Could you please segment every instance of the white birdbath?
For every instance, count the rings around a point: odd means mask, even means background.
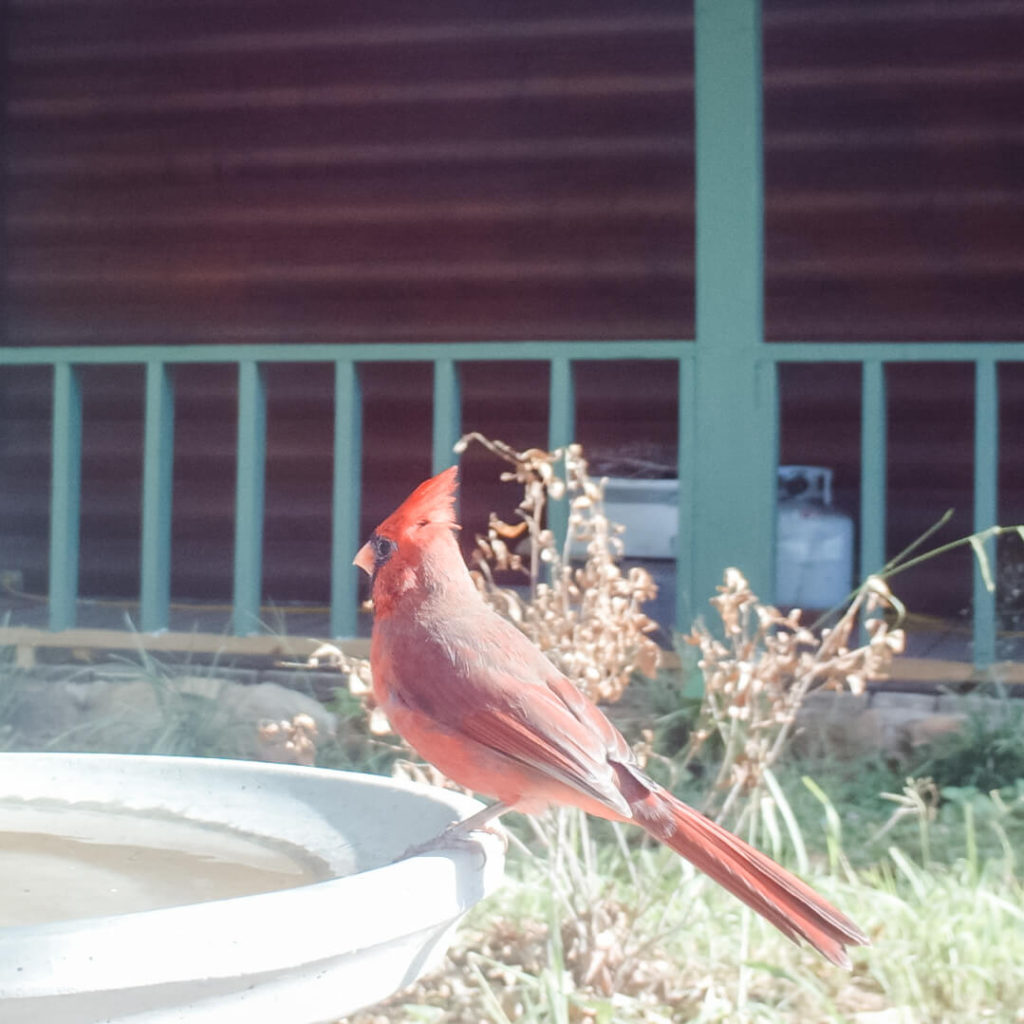
[[[98,1024],[104,1022],[218,1024],[325,1022],[379,1001],[438,965],[460,916],[501,882],[504,849],[496,837],[483,835],[479,847],[445,849],[391,863],[413,844],[424,842],[481,805],[456,793],[354,773],[215,759],[86,754],[0,754],[0,1020],[7,1024]]]

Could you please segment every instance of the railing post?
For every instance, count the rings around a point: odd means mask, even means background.
[[[975,533],[994,527],[998,521],[998,390],[997,365],[994,359],[979,359],[975,364],[974,476],[973,524]],[[995,594],[986,587],[981,568],[975,560],[973,576],[973,658],[975,666],[982,668],[990,666],[996,659],[996,621]],[[996,539],[989,538],[982,543],[994,578],[998,575]]]
[[[331,589],[330,631],[333,637],[353,637],[358,633],[358,569],[351,563],[360,545],[362,426],[362,400],[357,366],[350,359],[335,363],[335,386],[332,521]]]
[[[262,562],[266,444],[266,396],[265,373],[262,365],[252,360],[239,363],[238,417],[233,602],[233,631],[238,636],[253,634],[259,630],[262,590]]]
[[[174,442],[174,401],[173,370],[164,362],[150,361],[146,367],[145,414],[143,468],[140,602],[140,628],[145,632],[155,632],[169,627],[171,558],[172,481]]]
[[[75,626],[78,587],[81,489],[82,433],[82,399],[79,367],[61,361],[54,366],[49,563],[49,629],[55,632]]]
[[[778,441],[777,373],[763,343],[763,176],[762,153],[761,30],[760,0],[695,0],[696,227],[696,430],[693,478],[685,483],[696,491],[695,512],[690,538],[692,573],[688,593],[694,609],[703,609],[728,565],[738,566],[762,599],[773,599]]]
[[[453,359],[438,359],[433,362],[433,410],[432,433],[432,471],[435,475],[454,463],[453,447],[461,435],[461,390],[458,364]]]
[[[550,451],[566,446],[575,439],[575,394],[572,361],[566,357],[553,357],[550,361],[548,447]],[[569,512],[569,502],[567,496],[565,500],[549,505],[547,524],[554,534],[557,549],[562,551],[568,530]]]

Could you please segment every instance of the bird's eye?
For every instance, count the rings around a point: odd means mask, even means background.
[[[375,559],[375,568],[379,568],[386,563],[397,548],[395,542],[388,538],[375,533],[371,538],[371,543]]]

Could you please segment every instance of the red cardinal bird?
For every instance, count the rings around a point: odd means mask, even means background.
[[[375,619],[370,650],[374,695],[395,730],[422,756],[455,782],[499,801],[456,827],[466,831],[508,810],[537,811],[550,804],[570,805],[611,821],[635,823],[698,867],[795,941],[802,937],[835,965],[851,966],[844,947],[869,943],[861,929],[794,876],[754,848],[670,794],[642,772],[629,745],[608,719],[515,627],[487,606],[477,591],[455,541],[454,501],[458,472],[454,466],[420,485],[375,531],[353,561],[371,577]]]

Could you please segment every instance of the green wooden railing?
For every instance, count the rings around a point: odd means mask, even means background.
[[[453,463],[453,445],[462,432],[460,369],[465,362],[527,360],[548,362],[550,369],[548,445],[557,448],[575,439],[573,364],[586,359],[676,360],[684,393],[692,393],[692,344],[661,341],[590,344],[527,342],[500,346],[466,343],[434,345],[399,344],[29,348],[0,350],[0,366],[51,366],[53,370],[52,457],[49,587],[49,625],[54,631],[74,626],[77,598],[82,441],[81,371],[83,367],[144,365],[145,377],[140,579],[140,629],[149,632],[166,628],[169,621],[172,499],[171,486],[174,451],[174,369],[180,365],[227,364],[237,366],[237,444],[233,600],[233,628],[240,636],[256,630],[260,621],[266,446],[266,371],[273,363],[310,363],[333,367],[334,391],[331,630],[337,637],[356,633],[356,569],[349,564],[359,545],[360,477],[362,434],[360,364],[372,362],[429,362],[433,368],[433,415],[432,460],[435,472]],[[680,451],[693,451],[687,437]]]
[[[333,367],[335,392],[330,628],[336,637],[355,634],[357,603],[356,572],[349,561],[359,545],[360,473],[362,434],[360,364],[396,361],[430,362],[433,367],[433,464],[436,472],[453,461],[452,446],[462,431],[460,369],[469,362],[526,360],[548,362],[550,369],[548,445],[556,448],[575,438],[574,365],[595,360],[663,360],[678,365],[678,473],[681,480],[677,564],[677,624],[683,627],[729,563],[741,566],[763,595],[773,592],[776,450],[772,448],[756,494],[752,480],[741,481],[742,498],[736,506],[722,509],[724,485],[710,494],[693,484],[699,455],[715,466],[722,485],[734,482],[741,459],[701,422],[698,396],[729,411],[750,430],[754,420],[735,407],[734,380],[722,379],[717,399],[711,392],[715,376],[704,377],[697,343],[652,340],[644,342],[476,344],[456,343],[427,346],[406,344],[44,348],[0,349],[0,366],[49,366],[53,368],[52,480],[50,536],[49,626],[53,631],[73,627],[77,598],[82,431],[81,368],[88,366],[142,365],[146,368],[141,532],[140,627],[148,632],[168,627],[170,600],[174,369],[183,364],[235,364],[238,376],[238,442],[235,517],[233,627],[240,636],[255,630],[260,620],[266,443],[266,371],[273,363],[316,363]],[[1024,361],[1024,343],[785,344],[762,345],[751,375],[760,390],[759,407],[768,412],[760,437],[744,434],[733,444],[762,446],[777,439],[777,397],[779,364],[836,362],[861,365],[861,490],[859,563],[861,574],[885,563],[886,364],[916,362],[957,363],[973,370],[975,385],[974,527],[981,531],[997,522],[998,363]],[[974,583],[974,649],[976,662],[987,665],[995,656],[995,600],[977,571]],[[738,555],[739,539],[751,524],[770,539],[757,552]],[[766,509],[754,524],[750,508]]]
[[[696,193],[696,336],[693,341],[539,342],[488,344],[204,345],[168,347],[0,348],[0,366],[46,365],[53,367],[53,408],[49,623],[54,631],[74,625],[77,595],[82,434],[81,366],[139,364],[146,366],[140,589],[142,630],[166,628],[169,616],[175,367],[184,364],[234,364],[238,371],[238,445],[235,520],[233,627],[241,635],[257,629],[261,596],[264,476],[266,449],[266,367],[277,362],[312,362],[334,366],[335,398],[330,629],[338,637],[355,633],[357,586],[350,558],[358,546],[362,428],[360,364],[408,360],[433,364],[433,462],[436,470],[451,462],[451,447],[461,431],[460,366],[486,360],[535,360],[550,364],[549,445],[556,447],[574,438],[573,364],[593,360],[671,360],[678,366],[680,499],[677,564],[677,624],[684,627],[719,581],[725,565],[739,565],[757,592],[770,597],[774,589],[779,364],[790,362],[859,363],[862,377],[860,573],[876,569],[885,561],[886,363],[950,362],[972,366],[975,380],[974,521],[979,530],[994,524],[997,516],[998,363],[1024,360],[1024,343],[765,344],[763,332],[763,203],[760,3],[756,0],[695,0]],[[993,661],[995,649],[995,601],[976,572],[974,583],[974,659],[980,666]]]

